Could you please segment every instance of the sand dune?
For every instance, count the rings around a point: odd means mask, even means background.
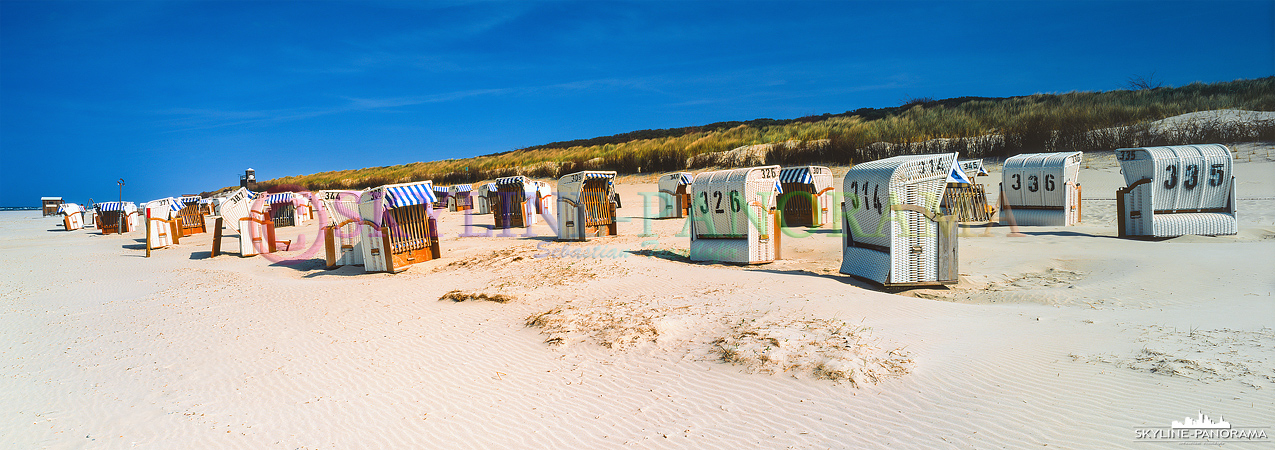
[[[1025,237],[1009,237],[1009,227],[964,229],[960,244],[962,283],[951,288],[887,293],[840,273],[840,239],[829,230],[790,230],[784,241],[784,261],[746,267],[688,262],[682,220],[642,220],[640,192],[655,191],[652,181],[635,175],[617,183],[625,204],[619,236],[569,244],[554,242],[546,225],[532,227],[535,236],[466,237],[461,214],[441,214],[443,257],[397,274],[365,274],[359,266],[328,271],[304,249],[281,253],[300,262],[229,256],[207,259],[211,236],[198,235],[143,259],[140,235],[100,236],[93,230],[59,232],[54,220],[26,212],[0,212],[0,299],[0,406],[0,441],[7,448],[880,448],[1146,448],[1133,437],[1137,427],[1162,427],[1200,410],[1249,427],[1275,424],[1275,276],[1275,166],[1269,146],[1237,146],[1240,235],[1147,241],[1115,239],[1114,190],[1124,184],[1111,154],[1086,153],[1083,225],[1021,229]],[[452,291],[512,297],[508,302],[439,300]],[[282,238],[316,235],[312,225],[279,230]],[[565,249],[604,257],[547,257]],[[486,231],[491,217],[475,217],[473,231]],[[980,179],[994,195],[999,173]]]

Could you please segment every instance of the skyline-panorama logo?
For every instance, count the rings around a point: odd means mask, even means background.
[[[1146,442],[1166,442],[1187,445],[1222,445],[1228,442],[1270,442],[1267,431],[1270,426],[1250,426],[1246,427],[1234,426],[1219,414],[1217,421],[1200,411],[1196,418],[1186,417],[1181,421],[1173,420],[1168,428],[1135,428],[1135,441]]]

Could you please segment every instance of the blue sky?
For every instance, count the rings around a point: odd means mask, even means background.
[[[1005,96],[1121,88],[1130,76],[1152,74],[1170,86],[1275,75],[1275,9],[1271,0],[1247,2],[1083,1],[1076,2],[660,1],[632,2],[266,2],[0,1],[0,206],[37,205],[39,196],[62,196],[73,202],[115,200],[117,178],[125,179],[125,200],[142,201],[235,185],[244,168],[253,167],[261,178],[480,155],[556,141],[732,120],[783,118],[897,105],[907,97]]]

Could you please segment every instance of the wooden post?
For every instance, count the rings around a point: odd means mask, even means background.
[[[170,234],[170,239],[172,244],[178,244],[181,233],[180,220],[181,222],[180,215],[174,221],[169,222]]]
[[[146,236],[146,244],[145,242],[146,253],[145,257],[147,258],[151,257],[151,250],[152,246],[151,237],[151,222],[148,216],[146,223],[146,230],[145,228]]]
[[[781,254],[781,241],[782,231],[780,227],[780,215],[783,212],[776,210],[771,210],[774,231],[772,234],[774,249],[774,259],[777,260],[782,259]]]
[[[219,256],[220,252],[220,247],[222,236],[223,217],[217,217],[215,223],[215,227],[210,258]]]
[[[431,259],[437,259],[441,257],[441,252],[439,238],[439,234],[437,231],[437,226],[436,219],[430,216],[427,220],[428,226],[428,235],[430,242],[430,249]]]
[[[959,281],[959,265],[957,224],[958,220],[956,216],[950,215],[937,215],[935,221],[939,230],[939,236],[937,236],[938,250],[937,271],[935,281],[946,284],[953,284]]]
[[[394,264],[392,254],[392,249],[390,239],[390,234],[383,229],[381,229],[382,249],[382,256],[385,260],[386,272],[391,273],[395,272]]]
[[[266,228],[266,233],[267,247],[268,253],[275,253],[276,251],[274,221],[266,221],[264,224]]]
[[[323,226],[323,235],[325,239],[326,261],[326,268],[331,269],[336,267],[338,258],[335,240],[335,227],[329,226]]]
[[[810,199],[811,215],[811,223],[812,227],[818,227],[822,225],[820,221],[821,219],[820,210],[820,206],[818,201],[819,195],[817,194],[812,194]]]
[[[1117,210],[1117,223],[1118,237],[1123,238],[1127,237],[1126,226],[1126,213],[1125,211],[1126,207],[1124,199],[1125,194],[1129,191],[1127,188],[1122,188],[1117,190],[1116,194]]]
[[[610,214],[611,220],[608,225],[608,229],[609,235],[615,236],[618,235],[618,223],[616,219],[616,205],[612,203],[609,207],[610,207]]]
[[[1082,194],[1081,185],[1077,183],[1076,188],[1076,194],[1077,214],[1077,218],[1076,222],[1078,223],[1082,222]]]

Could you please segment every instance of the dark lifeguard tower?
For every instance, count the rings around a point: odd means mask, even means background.
[[[242,176],[241,174],[241,181],[240,186],[244,188],[251,189],[255,188],[256,183],[255,172],[253,168],[248,168]]]

